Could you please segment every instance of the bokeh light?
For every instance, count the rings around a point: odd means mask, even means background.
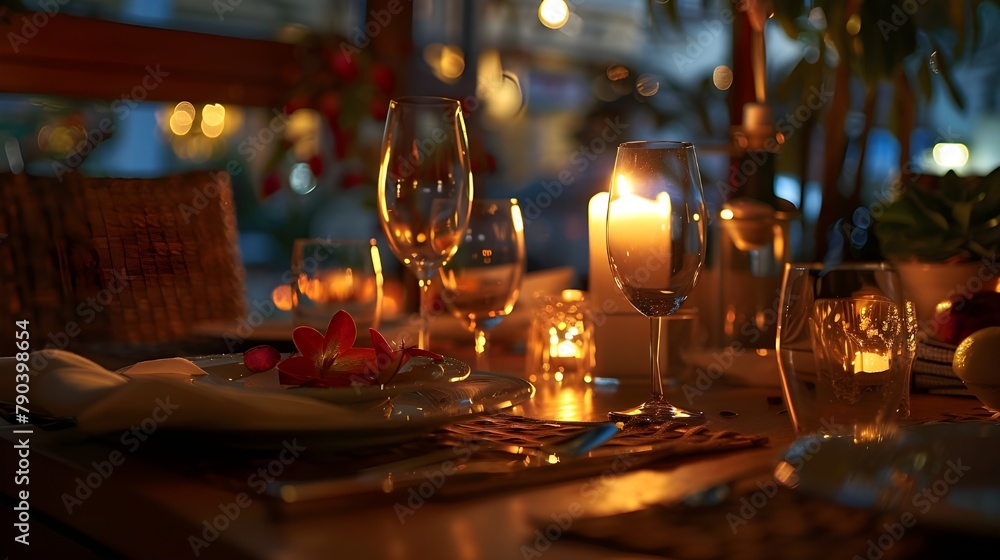
[[[538,9],[538,17],[542,24],[551,29],[558,29],[564,26],[569,19],[570,13],[569,7],[565,0],[542,0]]]

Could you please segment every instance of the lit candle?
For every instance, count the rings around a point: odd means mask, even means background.
[[[865,352],[859,351],[855,353],[854,359],[852,364],[854,373],[881,373],[890,369],[890,361],[888,355],[872,352]]]
[[[617,287],[612,276],[607,252],[606,233],[606,226],[609,196],[609,192],[602,192],[597,194],[590,200],[588,212],[589,216],[589,292],[592,303],[594,309],[609,313],[637,313]]]
[[[620,175],[616,179],[618,185],[619,197],[610,204],[609,224],[613,224],[615,233],[611,249],[620,259],[628,255],[628,270],[624,271],[635,276],[635,280],[650,287],[662,288],[667,282],[664,276],[670,276],[671,242],[671,206],[669,194],[660,192],[654,200],[633,194],[628,177]],[[650,282],[653,277],[658,280]]]
[[[320,277],[325,283],[325,301],[331,303],[344,302],[353,300],[355,295],[355,291],[353,271],[349,268],[342,271],[338,270],[322,271],[319,273]]]

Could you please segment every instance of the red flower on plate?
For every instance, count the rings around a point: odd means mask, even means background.
[[[357,332],[356,323],[348,312],[340,310],[332,318],[324,335],[312,327],[300,326],[293,330],[293,341],[299,352],[277,364],[280,384],[304,387],[331,387],[364,386],[388,383],[397,375],[404,364],[413,357],[420,356],[439,361],[445,359],[441,355],[404,344],[395,350],[377,330],[369,328],[374,348],[353,348]]]
[[[384,337],[376,329],[369,329],[376,357],[374,363],[377,383],[386,384],[398,373],[401,368],[411,357],[418,356],[428,357],[436,361],[443,361],[443,356],[426,350],[420,349],[415,346],[407,347],[403,343],[397,350],[393,350]]]
[[[310,387],[344,387],[358,384],[371,385],[376,382],[376,376],[371,371],[370,364],[376,360],[375,350],[366,348],[352,348],[357,332],[355,321],[347,311],[340,310],[333,316],[324,335],[312,327],[302,326],[295,328],[293,332],[293,341],[300,354],[289,357],[278,364],[279,380],[283,385],[296,385]]]

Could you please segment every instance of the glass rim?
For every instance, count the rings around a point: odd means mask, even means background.
[[[357,245],[372,246],[377,244],[377,240],[373,237],[368,239],[346,238],[331,238],[316,237],[312,238],[296,238],[293,243],[294,247],[299,247],[307,245],[347,245],[352,246]]]
[[[886,261],[860,261],[856,262],[848,262],[833,264],[821,262],[791,262],[785,264],[785,270],[846,270],[897,271],[896,267],[890,262]]]
[[[426,106],[439,106],[443,107],[456,106],[461,106],[461,102],[457,99],[440,96],[404,96],[395,98],[390,101],[390,105],[404,104],[408,104]]]
[[[695,147],[692,142],[668,140],[636,140],[625,142],[619,144],[619,149],[692,149]]]

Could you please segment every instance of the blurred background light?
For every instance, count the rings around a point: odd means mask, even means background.
[[[558,29],[564,26],[569,19],[570,13],[568,4],[563,0],[542,0],[538,9],[538,17],[542,24],[551,29]]]

